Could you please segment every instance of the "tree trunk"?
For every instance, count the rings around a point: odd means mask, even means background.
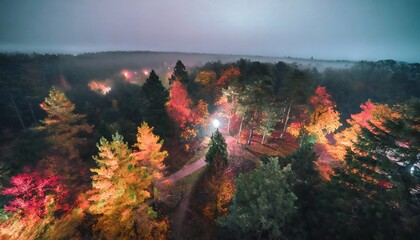
[[[258,235],[258,240],[261,240],[262,235],[263,231],[263,223],[260,230],[260,231]]]
[[[242,128],[244,119],[244,116],[242,116],[242,117],[239,130],[237,142],[240,142]]]
[[[37,122],[37,120],[35,116],[33,108],[30,99],[29,101],[29,97],[27,93],[27,91],[25,88],[25,98],[31,113],[32,117],[35,122]]]
[[[13,108],[14,108],[17,116],[21,125],[24,130],[26,129],[26,127],[24,123],[20,113],[15,102],[13,97],[9,90],[6,90],[9,92],[9,96],[11,100]]]
[[[284,123],[286,117],[285,117],[287,109],[288,109],[288,106],[286,105],[283,110],[282,116],[283,116],[281,120],[281,123]]]
[[[253,135],[253,128],[251,128],[250,131],[247,143],[247,145],[250,145],[251,144],[251,140]]]
[[[289,118],[291,108],[292,102],[292,101],[291,99],[289,106],[286,117],[283,130],[280,136],[281,140],[284,136],[285,132],[286,131]]]
[[[27,102],[27,103],[31,113],[32,117],[35,122],[37,122],[37,120],[35,116],[33,108],[31,103],[28,99]]]
[[[266,135],[264,134],[263,133],[262,138],[261,144],[264,144]]]
[[[230,125],[232,116],[231,112],[228,118],[227,130],[227,134],[230,135]]]

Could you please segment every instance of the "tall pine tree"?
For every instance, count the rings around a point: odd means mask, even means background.
[[[180,81],[184,86],[188,86],[189,82],[189,78],[188,73],[185,66],[182,62],[183,61],[179,60],[177,61],[172,74],[170,78],[169,79],[169,84],[172,85],[172,83],[176,80]]]
[[[79,147],[86,143],[87,139],[79,136],[83,133],[92,133],[92,127],[87,124],[85,120],[86,116],[81,114],[74,113],[75,105],[65,96],[64,92],[54,87],[50,91],[49,95],[40,106],[47,114],[47,117],[42,121],[42,129],[46,131],[48,135],[48,140],[54,150],[61,152],[71,158],[79,157]]]
[[[349,148],[345,157],[346,164],[343,169],[336,169],[336,176],[332,178],[331,188],[335,190],[336,200],[329,203],[328,212],[335,212],[337,216],[330,216],[326,218],[335,218],[334,229],[348,230],[335,233],[335,237],[346,238],[350,236],[362,239],[373,238],[390,238],[415,239],[416,233],[412,226],[419,224],[420,203],[419,196],[420,182],[414,171],[419,162],[417,156],[419,147],[418,142],[419,131],[418,127],[419,117],[411,114],[405,106],[401,109],[396,108],[391,111],[376,112],[376,119],[363,123],[356,142]]]
[[[155,129],[156,133],[160,136],[166,136],[170,128],[169,121],[169,117],[166,111],[165,105],[169,98],[169,94],[162,84],[162,83],[157,75],[153,69],[149,75],[146,81],[142,87],[143,92],[145,97],[146,113],[144,117],[145,121],[152,125]]]
[[[92,176],[92,183],[93,189],[90,194],[91,205],[89,209],[92,213],[98,215],[98,221],[94,226],[94,230],[98,232],[101,237],[107,239],[163,239],[167,231],[167,222],[157,220],[157,213],[145,202],[152,196],[148,190],[152,180],[152,176],[147,171],[147,167],[138,163],[128,146],[123,140],[122,136],[117,133],[112,137],[112,142],[102,138],[98,145],[99,153],[94,158],[99,167],[90,170],[96,174]]]
[[[40,129],[46,132],[46,142],[50,145],[43,159],[38,164],[37,168],[49,175],[55,175],[60,176],[60,181],[66,185],[69,190],[68,202],[72,204],[78,194],[85,191],[88,186],[88,169],[81,159],[80,149],[86,148],[88,141],[87,137],[92,131],[92,127],[86,123],[85,115],[74,113],[75,106],[66,96],[63,91],[53,87],[44,102],[40,104],[41,108],[47,113],[47,117],[43,120]]]
[[[210,142],[210,146],[208,152],[206,153],[205,160],[208,164],[210,168],[212,171],[216,171],[223,170],[227,165],[227,145],[225,140],[222,134],[217,130],[212,135]]]
[[[270,158],[267,164],[262,163],[260,167],[248,173],[242,174],[235,180],[236,192],[232,204],[229,208],[229,212],[227,216],[220,219],[218,223],[225,230],[222,238],[231,239],[279,239],[283,236],[285,227],[288,222],[295,211],[295,206],[296,196],[292,191],[290,180],[291,168],[289,164],[286,168],[281,168],[277,158]]]

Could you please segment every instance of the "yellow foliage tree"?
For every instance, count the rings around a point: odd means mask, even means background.
[[[324,87],[317,86],[319,87],[316,90],[315,95],[311,98],[310,102],[313,107],[313,111],[310,116],[309,123],[305,127],[307,134],[312,136],[316,136],[319,143],[327,143],[326,135],[333,132],[338,129],[342,125],[339,121],[339,113],[334,110],[335,105],[330,99],[330,95],[326,91]]]
[[[99,152],[94,158],[99,167],[90,170],[96,174],[92,177],[92,183],[93,189],[90,193],[90,197],[91,205],[89,209],[91,213],[99,215],[98,221],[94,226],[94,231],[99,233],[100,237],[107,239],[163,239],[168,231],[167,221],[157,221],[157,213],[145,202],[152,196],[148,190],[153,177],[148,172],[147,167],[138,162],[126,143],[123,140],[122,136],[117,133],[112,137],[112,142],[102,138],[98,146]]]
[[[211,84],[215,84],[216,80],[216,73],[212,71],[200,71],[195,80],[195,82],[199,83],[200,85],[207,86]]]
[[[48,96],[40,106],[47,114],[47,117],[43,120],[41,129],[45,130],[48,134],[48,139],[54,149],[65,152],[70,159],[79,157],[78,147],[85,143],[87,139],[79,137],[79,134],[83,132],[88,133],[92,133],[92,127],[85,123],[85,115],[74,113],[75,105],[65,96],[64,92],[54,87],[50,91]]]

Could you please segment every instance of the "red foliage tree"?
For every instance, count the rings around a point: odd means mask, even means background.
[[[369,100],[365,103],[363,103],[359,106],[362,110],[360,113],[356,114],[351,114],[351,119],[354,121],[352,122],[349,119],[348,122],[352,124],[352,123],[356,123],[360,125],[361,127],[366,128],[370,125],[368,123],[372,118],[372,111],[375,109],[376,105],[374,104]]]
[[[169,95],[169,100],[166,105],[168,114],[175,123],[180,130],[180,134],[181,138],[187,140],[192,138],[196,136],[197,132],[196,126],[200,125],[204,126],[206,123],[208,115],[208,104],[201,100],[198,103],[193,109],[192,106],[193,101],[189,98],[188,93],[183,85],[178,81],[174,81],[171,88]]]
[[[46,216],[50,210],[57,211],[65,211],[69,209],[68,205],[65,201],[68,192],[63,188],[59,182],[59,176],[43,176],[39,171],[30,171],[26,167],[25,172],[11,178],[11,187],[8,188],[1,192],[1,194],[14,197],[14,200],[11,200],[8,205],[3,206],[5,210],[11,212],[15,212],[22,216],[37,216],[41,218]]]
[[[184,128],[188,122],[192,120],[191,117],[191,110],[190,105],[191,107],[192,102],[188,95],[188,93],[184,86],[178,81],[174,81],[171,88],[169,95],[170,99],[167,104],[167,112],[170,117],[180,128]]]
[[[240,71],[239,69],[234,67],[230,67],[229,69],[225,70],[220,78],[218,79],[217,84],[218,86],[223,87],[227,86],[229,83],[238,79],[240,75]]]
[[[202,100],[199,100],[197,104],[193,110],[192,115],[192,120],[194,123],[195,124],[199,124],[203,126],[207,125],[206,124],[209,113],[208,112],[208,104]]]

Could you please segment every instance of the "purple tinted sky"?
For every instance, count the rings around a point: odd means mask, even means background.
[[[238,54],[273,56],[313,57],[323,59],[375,60],[391,58],[411,62],[420,62],[420,0],[353,0],[349,1],[329,0],[167,0],[34,0],[0,0],[0,51],[29,51],[79,53],[88,51],[131,50],[172,51]]]

